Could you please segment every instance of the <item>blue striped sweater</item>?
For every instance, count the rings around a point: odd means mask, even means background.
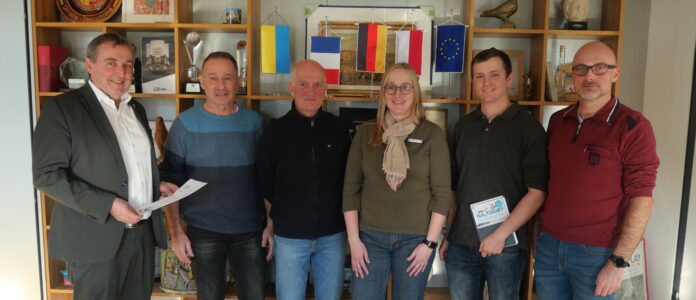
[[[183,113],[173,122],[165,147],[165,160],[160,166],[161,180],[171,182],[180,185],[189,179],[207,182],[207,186],[180,202],[180,210],[186,222],[196,227],[224,234],[237,234],[262,230],[263,223],[263,203],[257,188],[255,166],[257,145],[262,129],[262,119],[257,113],[239,106],[239,111],[229,116],[216,116],[206,111],[202,105],[198,105]]]

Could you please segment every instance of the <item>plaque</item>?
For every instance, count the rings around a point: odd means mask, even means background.
[[[109,19],[118,11],[121,6],[121,0],[92,0],[88,1],[78,0],[56,0],[56,4],[63,15],[70,20],[77,22],[103,22]]]
[[[170,36],[165,37],[142,37],[142,43],[143,47],[142,52],[142,93],[175,93],[175,83],[174,60],[173,56],[174,52],[174,39]]]

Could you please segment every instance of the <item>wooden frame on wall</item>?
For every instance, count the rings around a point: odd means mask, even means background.
[[[123,0],[122,5],[122,22],[135,23],[155,23],[159,22],[172,23],[174,20],[174,10],[173,8],[175,0],[158,0],[154,1],[152,6],[147,5],[148,0]]]

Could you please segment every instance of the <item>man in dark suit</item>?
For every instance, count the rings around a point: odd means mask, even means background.
[[[49,256],[54,259],[67,261],[73,271],[74,299],[150,299],[153,283],[155,246],[166,248],[166,239],[160,211],[142,214],[137,209],[159,198],[159,179],[151,135],[144,108],[127,93],[132,77],[135,46],[118,35],[106,33],[89,42],[85,64],[90,77],[89,83],[77,90],[65,93],[44,104],[34,133],[33,146],[33,174],[35,187],[55,201],[52,211],[49,236]]]

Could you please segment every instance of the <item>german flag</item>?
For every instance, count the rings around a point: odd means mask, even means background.
[[[374,73],[385,73],[387,30],[387,26],[386,25],[362,23],[363,24],[359,24],[358,33],[358,39],[357,60],[356,67],[358,71]]]

